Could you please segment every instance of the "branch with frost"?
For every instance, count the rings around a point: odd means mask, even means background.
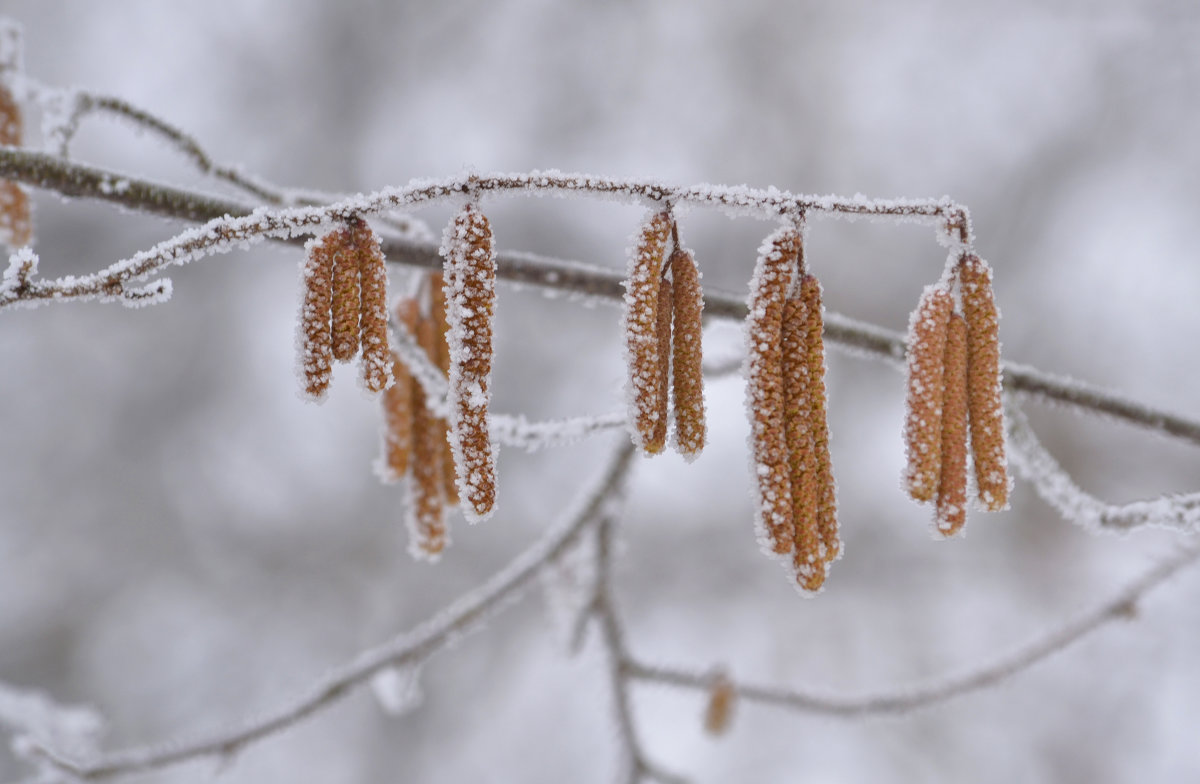
[[[545,567],[566,552],[584,531],[603,514],[607,500],[623,480],[630,467],[634,449],[622,441],[596,480],[581,493],[561,520],[552,526],[531,546],[483,584],[411,630],[361,654],[324,677],[291,704],[269,712],[264,717],[233,730],[190,741],[174,741],[109,753],[92,759],[77,759],[57,748],[35,742],[27,749],[27,757],[55,770],[83,780],[97,780],[152,771],[199,758],[226,758],[260,741],[276,735],[333,704],[387,669],[414,667],[481,627],[482,622],[516,600]]]
[[[834,696],[813,691],[790,689],[737,682],[732,684],[737,697],[743,700],[803,712],[854,718],[905,713],[938,704],[960,696],[999,685],[1115,621],[1136,618],[1138,605],[1146,595],[1200,559],[1200,548],[1191,547],[1162,562],[1111,598],[1052,632],[986,665],[936,682],[854,697]],[[640,681],[708,693],[713,687],[713,673],[649,665],[629,658],[623,667],[630,677]]]
[[[1173,495],[1121,504],[1109,504],[1083,491],[1043,446],[1033,431],[1024,412],[1011,400],[1006,409],[1006,423],[1011,463],[1019,474],[1031,484],[1040,497],[1065,519],[1093,531],[1120,532],[1147,525],[1193,532],[1200,528],[1200,493]]]
[[[0,146],[0,176],[68,196],[97,200],[156,215],[198,222],[208,221],[206,227],[185,233],[88,276],[26,281],[22,288],[0,291],[0,308],[74,299],[95,299],[145,303],[128,295],[130,285],[173,265],[228,251],[241,244],[314,233],[351,214],[367,211],[379,198],[365,197],[332,205],[272,213],[246,205],[151,182],[33,152]],[[1113,418],[1200,445],[1200,421],[1135,402],[1117,394],[1011,362],[1004,363],[1005,388],[1031,398]],[[498,276],[510,282],[564,292],[599,301],[619,303],[624,296],[623,279],[618,273],[574,262],[512,251],[497,254]],[[825,338],[843,350],[903,365],[905,341],[900,333],[830,312],[825,319]],[[436,244],[395,236],[384,236],[382,247],[390,262],[425,269],[441,269],[442,263]],[[743,298],[711,291],[705,293],[705,317],[740,320],[747,314]],[[441,182],[437,190],[458,197],[468,178]],[[689,190],[703,192],[702,185]]]

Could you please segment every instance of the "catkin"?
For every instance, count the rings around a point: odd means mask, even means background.
[[[15,248],[27,245],[31,242],[33,233],[31,205],[27,192],[20,184],[7,180],[0,180],[0,240]],[[12,93],[5,84],[0,84],[0,145],[21,146],[23,142],[23,122],[20,107]]]
[[[628,377],[626,390],[633,427],[632,435],[634,444],[648,454],[660,452],[665,444],[656,442],[655,436],[661,420],[666,414],[660,410],[662,376],[659,354],[660,349],[658,308],[664,255],[671,229],[672,219],[670,212],[665,210],[656,213],[645,222],[629,260],[623,319]]]
[[[921,502],[931,501],[936,494],[940,475],[943,379],[947,326],[953,307],[953,298],[943,286],[937,285],[926,288],[910,321],[907,346],[907,364],[908,376],[905,438],[907,457],[905,484],[911,498]]]
[[[1004,434],[1002,388],[998,327],[999,315],[994,299],[991,268],[974,254],[965,254],[957,266],[967,332],[967,379],[970,438],[979,500],[982,506],[989,511],[999,511],[1007,506],[1009,485]]]
[[[704,719],[704,729],[709,735],[718,736],[723,735],[728,729],[732,720],[736,699],[736,693],[733,682],[723,671],[714,676],[709,692]]]
[[[672,365],[675,432],[675,444],[677,451],[687,459],[693,459],[701,453],[706,441],[705,407],[702,368],[702,323],[703,297],[699,272],[693,252],[676,247],[670,256],[673,308]]]
[[[746,327],[747,353],[746,368],[747,390],[747,409],[750,420],[755,475],[758,491],[756,514],[759,531],[764,547],[779,555],[792,553],[794,540],[789,462],[784,423],[785,408],[781,340],[783,305],[795,270],[802,238],[794,227],[781,228],[767,237],[761,247],[750,287]]]
[[[409,506],[408,523],[410,535],[409,551],[414,557],[435,561],[448,543],[442,488],[442,466],[441,429],[428,407],[425,392],[417,380],[412,378],[410,384],[413,402],[412,498]],[[419,344],[432,360],[435,352],[434,324],[430,318],[420,318],[416,333]]]
[[[781,334],[784,404],[784,425],[788,458],[794,543],[793,564],[798,584],[807,591],[817,591],[823,583],[826,573],[821,551],[821,538],[817,520],[818,492],[816,477],[816,457],[810,419],[808,366],[806,349],[807,319],[805,303],[799,298],[787,298],[783,307]]]
[[[359,314],[361,357],[361,374],[364,387],[370,392],[379,393],[392,384],[392,363],[387,330],[387,281],[386,262],[380,246],[379,238],[365,221],[358,219],[351,225],[351,238],[361,283]]]
[[[817,523],[820,534],[823,560],[828,564],[836,559],[841,551],[836,510],[836,490],[830,457],[823,333],[823,310],[821,285],[814,276],[805,274],[800,281],[800,298],[805,306],[806,329],[805,344],[807,365],[806,394],[809,407],[809,428],[812,435],[817,503]]]
[[[384,453],[381,465],[381,474],[384,480],[390,482],[398,481],[407,473],[412,450],[413,428],[413,378],[407,367],[399,357],[393,353],[393,385],[385,390],[382,399],[385,426]],[[404,298],[397,304],[395,311],[397,322],[415,339],[417,335],[417,324],[419,317],[419,303],[414,298]]]
[[[348,362],[358,353],[360,334],[359,324],[361,303],[360,268],[354,246],[353,229],[348,226],[334,232],[329,236],[335,247],[333,258],[332,329],[333,358],[341,362]]]
[[[488,426],[488,409],[493,353],[493,331],[496,267],[493,235],[487,218],[473,205],[468,205],[458,213],[448,230],[442,250],[451,271],[446,292],[449,346],[450,442],[455,459],[459,496],[466,503],[464,510],[472,521],[482,520],[494,511],[496,486],[495,463]]]
[[[331,308],[334,257],[338,245],[335,232],[311,240],[305,245],[306,257],[302,269],[303,294],[299,316],[298,341],[298,367],[302,378],[304,395],[310,399],[320,401],[326,393],[332,377]]]
[[[945,359],[940,478],[936,504],[936,525],[938,532],[945,536],[952,536],[961,530],[966,521],[967,481],[967,370],[968,366],[967,325],[962,315],[954,313],[949,320],[945,350]]]
[[[650,440],[643,445],[646,453],[655,454],[661,452],[666,447],[668,431],[670,382],[670,366],[672,354],[672,329],[673,295],[671,282],[667,280],[660,280],[656,310],[657,359],[658,363],[658,381],[655,387],[656,398],[655,405],[655,423]]]
[[[444,375],[448,376],[450,364],[448,338],[449,326],[446,316],[445,278],[441,272],[436,272],[429,277],[430,312],[434,322],[437,359],[436,364]],[[445,500],[448,507],[456,507],[459,503],[457,484],[457,475],[449,441],[449,428],[447,419],[438,418],[442,430],[443,466],[443,481]]]

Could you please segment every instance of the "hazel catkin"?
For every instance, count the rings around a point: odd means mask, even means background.
[[[659,355],[660,347],[658,304],[660,295],[663,262],[672,222],[671,212],[664,210],[655,213],[644,223],[629,259],[624,305],[623,326],[627,367],[626,393],[629,407],[633,442],[646,454],[655,454],[662,451],[666,441],[659,443],[655,437],[664,412],[660,411],[662,375]]]
[[[409,552],[415,557],[428,560],[436,560],[449,542],[445,518],[445,511],[442,487],[442,430],[429,408],[424,390],[414,376],[411,380],[413,407],[413,436],[411,498],[408,511],[408,524],[410,536]],[[419,344],[432,361],[435,353],[434,323],[426,317],[419,320],[416,335]]]
[[[760,539],[767,550],[782,556],[793,551],[794,537],[789,464],[784,422],[785,407],[781,337],[784,303],[794,275],[802,241],[799,231],[791,226],[784,226],[768,236],[761,245],[750,287],[746,325],[747,358],[746,362],[747,408],[750,421],[755,478],[758,492],[756,516]]]
[[[907,342],[907,395],[904,433],[907,457],[905,485],[911,497],[920,502],[932,501],[936,494],[940,475],[942,414],[943,405],[945,348],[949,318],[953,308],[953,297],[941,284],[927,287],[911,317]]]
[[[967,364],[967,325],[962,315],[954,312],[949,319],[945,349],[941,457],[939,484],[936,501],[936,529],[943,536],[953,536],[961,530],[966,521],[967,481]]]
[[[799,296],[804,305],[806,335],[804,343],[806,354],[806,396],[809,408],[808,424],[813,444],[814,468],[817,502],[817,521],[821,542],[822,559],[828,564],[836,559],[841,551],[836,510],[836,490],[830,453],[825,378],[824,332],[822,294],[820,283],[812,274],[804,274],[801,279]]]
[[[29,245],[33,237],[32,212],[30,199],[24,187],[16,182],[0,179],[0,241],[14,248]],[[21,146],[23,142],[23,120],[20,107],[8,86],[0,82],[0,145]]]
[[[387,331],[387,282],[386,261],[381,249],[379,238],[365,221],[357,218],[350,226],[351,243],[357,265],[360,283],[359,322],[359,343],[361,347],[361,376],[364,387],[371,393],[381,392],[392,383],[392,363]]]
[[[699,270],[692,252],[676,247],[670,257],[673,316],[672,352],[673,396],[676,450],[686,459],[691,460],[698,456],[704,447],[706,439],[705,407],[702,362],[702,322],[703,298]]]
[[[488,418],[493,351],[496,265],[493,235],[487,218],[472,204],[468,204],[456,216],[447,230],[442,249],[450,274],[446,276],[446,295],[449,353],[450,441],[456,469],[458,494],[464,505],[464,512],[472,522],[484,519],[494,511],[496,486],[495,461],[489,433]]]
[[[301,282],[303,291],[298,323],[297,347],[298,351],[298,369],[302,378],[303,394],[309,399],[317,401],[324,399],[332,377],[332,350],[331,317],[332,283],[336,243],[333,232],[320,238],[313,238],[306,243]]]
[[[979,501],[985,510],[997,511],[1007,507],[1009,483],[1004,436],[1002,386],[998,329],[999,314],[994,299],[991,268],[982,259],[972,254],[964,254],[957,268],[967,332],[967,382],[970,438]]]

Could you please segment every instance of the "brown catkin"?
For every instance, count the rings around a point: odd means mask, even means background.
[[[658,307],[664,256],[671,229],[672,219],[670,212],[666,210],[654,213],[643,225],[629,261],[624,308],[623,325],[628,376],[626,389],[634,444],[648,454],[661,452],[665,443],[656,443],[655,435],[664,414],[660,410],[662,376],[661,372]]]
[[[360,333],[359,326],[361,301],[360,270],[355,246],[353,226],[347,226],[329,235],[335,244],[333,275],[332,321],[332,338],[333,356],[337,361],[348,362],[358,353]]]
[[[448,338],[449,326],[446,315],[445,277],[441,272],[436,272],[429,277],[430,313],[434,321],[437,358],[436,363],[442,374],[448,376],[450,361]],[[442,440],[443,452],[443,480],[445,499],[448,507],[456,507],[459,503],[457,484],[457,475],[449,440],[449,428],[447,419],[439,419],[443,434]]]
[[[908,376],[905,430],[907,461],[905,485],[911,497],[920,502],[930,502],[936,495],[940,473],[943,379],[947,326],[953,307],[953,297],[941,284],[926,288],[910,320],[907,347],[907,364]]]
[[[699,272],[693,252],[676,247],[670,256],[673,308],[672,365],[675,432],[675,445],[678,452],[687,459],[693,459],[701,453],[706,441],[706,421],[702,365],[702,324],[703,296]]]
[[[394,384],[386,389],[382,398],[385,426],[384,453],[381,465],[381,477],[388,482],[396,482],[407,473],[412,449],[413,427],[413,378],[407,367],[397,355],[392,353]],[[395,311],[397,323],[401,326],[415,339],[417,334],[417,325],[419,317],[419,303],[414,298],[404,298],[398,302]]]
[[[823,310],[821,285],[814,276],[805,274],[800,281],[800,297],[805,305],[806,329],[805,343],[807,364],[807,398],[809,406],[809,426],[812,434],[817,494],[817,520],[821,538],[822,556],[826,564],[835,560],[841,551],[836,510],[836,489],[830,456],[823,334]]]
[[[31,204],[26,190],[18,183],[0,179],[0,240],[15,248],[27,245],[31,242],[33,234]],[[20,107],[12,93],[6,85],[0,83],[0,144],[17,147],[23,144],[23,122]]]
[[[784,423],[788,458],[794,540],[793,565],[798,583],[805,591],[817,591],[823,583],[826,573],[821,551],[821,539],[817,521],[818,493],[816,478],[816,457],[810,420],[809,387],[806,344],[807,330],[807,315],[804,301],[797,298],[788,298],[783,305],[781,336],[784,400]]]
[[[792,553],[794,540],[789,462],[784,423],[784,393],[781,336],[784,302],[794,274],[801,246],[801,237],[795,227],[782,227],[767,237],[761,247],[750,287],[746,327],[747,353],[746,367],[747,389],[747,409],[750,420],[755,474],[758,492],[756,514],[761,542],[771,552],[782,555]]]
[[[424,390],[414,377],[410,383],[413,401],[412,497],[409,508],[410,553],[417,558],[436,560],[448,542],[442,486],[442,467],[441,428],[429,409]],[[435,351],[434,324],[430,318],[421,318],[418,323],[416,336],[419,344],[432,361]]]
[[[317,239],[312,239],[305,245],[306,257],[302,269],[303,294],[299,316],[298,341],[298,366],[303,382],[303,394],[311,400],[322,400],[327,391],[332,377],[331,317],[332,281],[335,255],[338,244],[334,232]]]
[[[958,273],[967,331],[967,375],[969,427],[979,501],[986,510],[997,511],[1007,507],[1009,485],[1004,434],[1002,388],[998,327],[999,315],[994,299],[991,269],[984,260],[967,253],[959,262]]]
[[[952,536],[961,530],[966,521],[967,479],[967,369],[968,365],[967,326],[962,315],[955,313],[950,317],[945,348],[941,459],[940,477],[936,505],[936,528],[943,536]]]
[[[659,288],[656,309],[657,319],[656,330],[657,340],[658,382],[655,387],[657,398],[655,402],[655,422],[650,440],[643,445],[646,453],[655,454],[663,451],[667,442],[669,413],[670,375],[670,367],[672,352],[672,325],[673,295],[671,281],[661,279]]]
[[[389,344],[387,324],[387,280],[386,261],[381,249],[379,237],[367,223],[360,219],[352,225],[352,241],[355,251],[361,284],[360,314],[361,374],[364,387],[371,393],[380,393],[392,384],[392,354]]]
[[[488,426],[488,408],[493,355],[493,323],[495,303],[496,264],[493,235],[487,218],[473,205],[469,204],[458,213],[448,229],[443,251],[451,271],[447,279],[446,298],[450,356],[449,382],[450,420],[450,442],[455,459],[458,493],[470,520],[482,520],[494,511],[496,486],[495,463]]]
[[[734,685],[728,676],[724,672],[720,672],[713,678],[709,692],[704,719],[704,728],[707,733],[714,736],[723,735],[728,729],[732,720],[736,699],[736,693]]]

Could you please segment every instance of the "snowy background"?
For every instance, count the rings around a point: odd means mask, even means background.
[[[26,71],[43,83],[118,95],[192,132],[215,157],[282,184],[351,192],[462,172],[540,168],[879,197],[949,195],[971,207],[981,254],[994,265],[1005,356],[1200,416],[1195,216],[1200,212],[1200,12],[1191,2],[813,3],[560,2],[64,2],[0,0],[0,11],[26,26]],[[411,625],[492,573],[544,529],[598,465],[607,442],[502,457],[498,515],[475,529],[454,520],[455,545],[435,568],[408,558],[400,492],[373,479],[379,412],[343,372],[324,407],[301,403],[292,367],[299,253],[274,246],[214,258],[173,273],[175,298],[157,309],[74,304],[0,315],[0,681],[101,710],[109,749],[213,729],[275,706],[357,651]],[[711,442],[697,464],[663,456],[637,466],[617,580],[634,654],[653,663],[729,667],[735,678],[858,693],[940,676],[992,658],[1099,601],[1172,550],[1179,537],[1152,530],[1121,538],[1092,536],[1061,520],[1019,483],[1012,512],[972,517],[965,540],[933,542],[926,514],[900,492],[903,377],[879,363],[830,354],[831,428],[846,551],[819,599],[802,601],[753,540],[742,384],[734,377],[709,386]],[[1199,777],[1200,574],[1186,573],[1146,602],[1136,622],[1112,626],[999,688],[901,718],[851,722],[743,705],[727,738],[706,738],[696,695],[638,687],[637,723],[651,757],[700,781],[1179,781]],[[614,760],[607,694],[595,648],[569,659],[540,597],[532,597],[425,668],[421,709],[392,719],[364,689],[313,720],[244,752],[223,781],[607,782]],[[501,290],[495,409],[538,417],[607,412],[621,405],[618,312]],[[945,259],[930,230],[917,226],[815,221],[809,255],[832,310],[898,330]],[[1038,434],[1085,488],[1112,502],[1197,489],[1200,451],[1128,428],[1029,403]],[[620,268],[641,209],[592,201],[502,199],[486,204],[500,246]],[[182,225],[38,194],[38,246],[45,274],[90,271],[176,233]],[[742,293],[768,224],[692,210],[680,224],[711,289]],[[173,151],[118,121],[87,119],[72,153],[87,162],[212,191]],[[200,762],[138,780],[207,781],[214,764]],[[731,326],[710,333],[713,349],[741,341]],[[0,751],[0,781],[26,770]],[[446,209],[420,213],[439,231]]]

